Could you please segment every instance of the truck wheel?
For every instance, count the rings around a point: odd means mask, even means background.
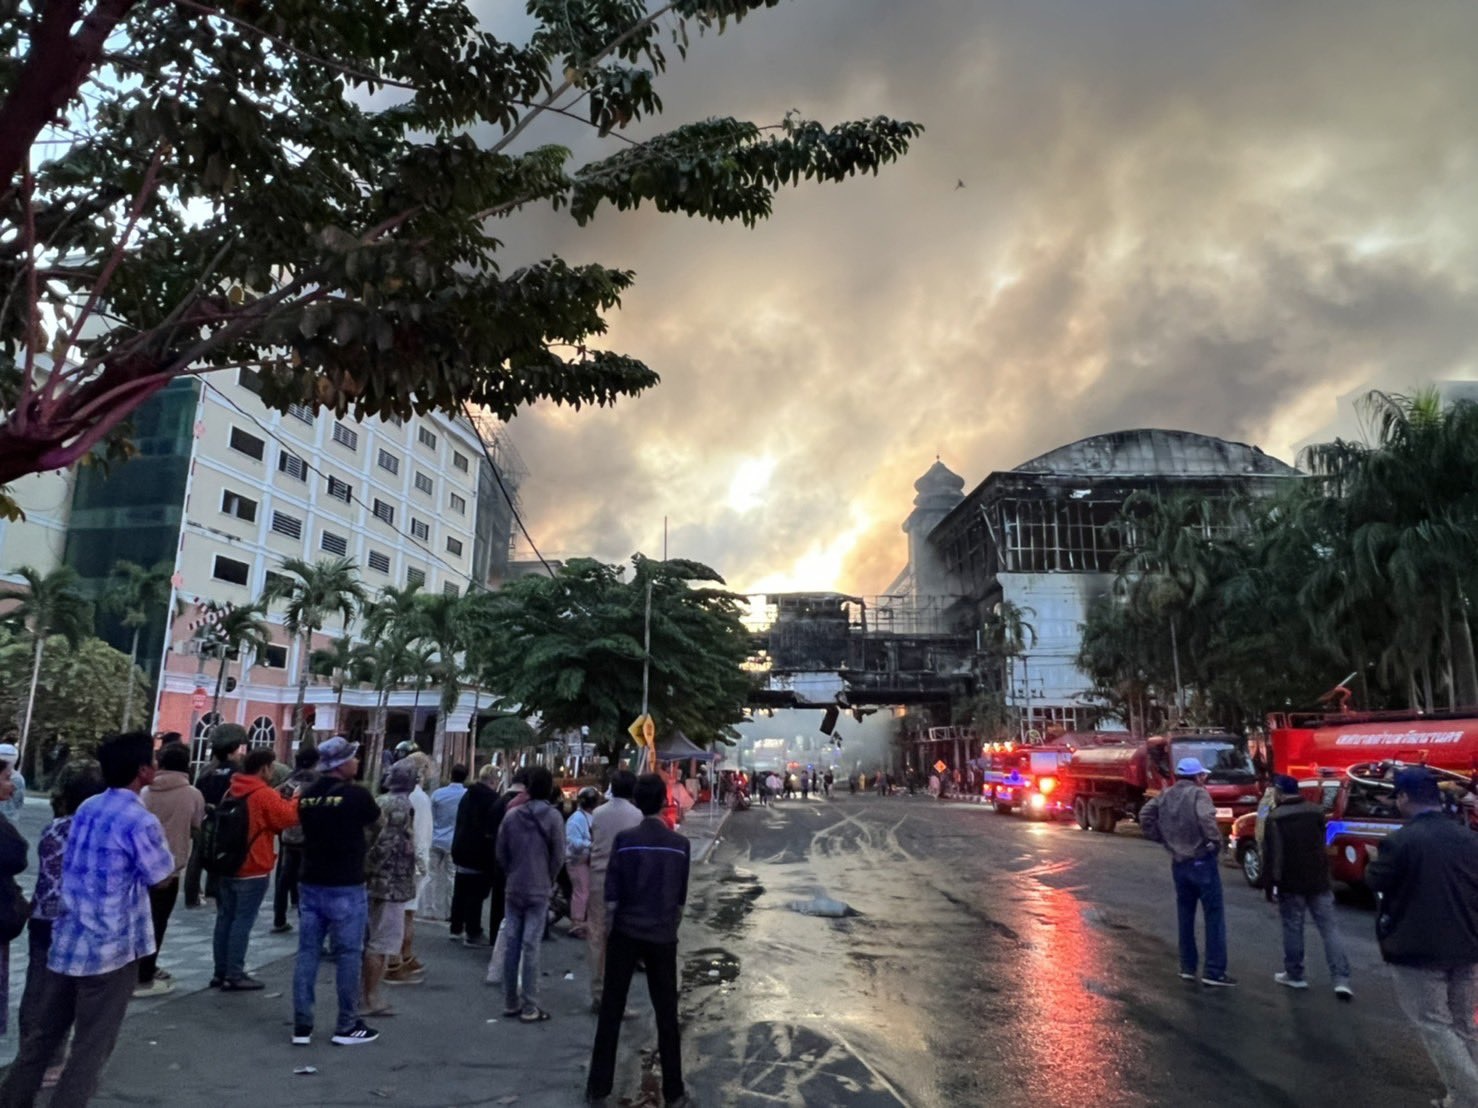
[[[1098,807],[1094,813],[1094,830],[1106,834],[1114,833],[1117,823],[1117,818],[1110,807],[1105,805]]]
[[[1011,814],[1012,810],[1012,806],[1009,804],[997,802],[994,806],[995,811],[1000,814],[1007,815]]]
[[[1074,799],[1072,810],[1074,818],[1079,829],[1085,831],[1089,830],[1090,824],[1087,802],[1084,798],[1078,797]]]
[[[1262,888],[1263,881],[1262,861],[1259,848],[1254,841],[1242,848],[1239,852],[1238,859],[1245,879],[1248,885],[1254,888]]]

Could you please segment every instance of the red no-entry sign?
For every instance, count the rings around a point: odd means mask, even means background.
[[[203,712],[207,708],[208,702],[207,691],[203,688],[196,687],[192,699],[192,707],[195,712]]]

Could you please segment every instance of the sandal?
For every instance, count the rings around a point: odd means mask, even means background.
[[[536,1009],[532,1012],[524,1012],[520,1014],[519,1018],[522,1023],[533,1023],[549,1021],[551,1017],[549,1013],[541,1009]]]

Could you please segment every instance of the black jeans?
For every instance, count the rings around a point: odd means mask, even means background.
[[[72,1029],[74,1033],[72,1050],[50,1102],[53,1108],[82,1108],[95,1094],[103,1068],[110,1057],[137,978],[137,965],[130,963],[110,972],[86,977],[69,977],[42,968],[36,1016],[23,1031],[16,1060],[12,1064],[0,1089],[0,1105],[4,1108],[29,1108],[36,1100],[44,1072]]]
[[[279,928],[286,926],[289,901],[295,908],[299,901],[299,883],[303,858],[303,847],[283,843],[278,858],[274,880],[273,905],[273,926]]]
[[[451,935],[465,934],[468,939],[477,940],[483,935],[482,918],[483,905],[492,890],[492,875],[481,872],[456,872],[454,877],[449,926]],[[494,922],[493,933],[497,929]]]
[[[169,880],[148,890],[156,952],[140,959],[138,963],[138,984],[150,984],[156,977],[158,953],[161,948],[168,921],[176,903],[180,887],[180,880],[178,874]]]
[[[608,937],[605,959],[604,985],[586,1092],[591,1099],[609,1096],[613,1087],[619,1037],[631,981],[638,960],[644,960],[649,994],[655,1011],[662,1071],[664,1100],[669,1103],[684,1095],[678,1010],[677,943],[661,944],[636,939],[614,929]]]

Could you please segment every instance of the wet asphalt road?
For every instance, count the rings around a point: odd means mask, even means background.
[[[1234,989],[1213,990],[1179,981],[1168,858],[1129,824],[1111,837],[1081,832],[1070,824],[1030,822],[982,807],[914,798],[842,797],[829,802],[796,800],[731,816],[711,864],[696,871],[683,935],[685,1040],[689,1085],[704,1104],[871,1108],[973,1105],[1424,1105],[1441,1092],[1435,1073],[1394,1001],[1374,944],[1370,907],[1346,906],[1338,913],[1354,970],[1355,1002],[1342,1004],[1333,997],[1317,934],[1308,932],[1308,991],[1297,994],[1272,983],[1282,964],[1277,912],[1230,867],[1223,868]],[[837,920],[800,915],[786,905],[819,894],[844,901],[861,914]]]

